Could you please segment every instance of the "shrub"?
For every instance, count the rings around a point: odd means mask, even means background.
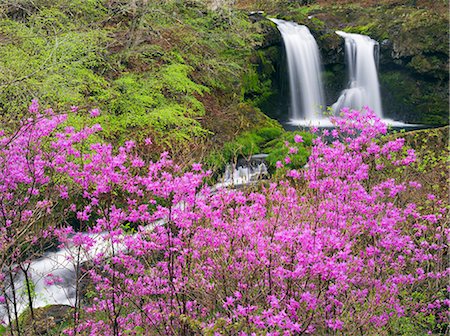
[[[69,228],[53,231],[63,243],[78,247],[93,258],[94,267],[83,270],[79,277],[90,276],[96,293],[90,306],[75,312],[73,326],[67,330],[67,334],[87,333],[94,335],[151,334],[240,334],[291,335],[305,333],[329,334],[334,332],[372,334],[396,328],[418,329],[405,324],[419,316],[420,330],[430,330],[446,319],[445,281],[448,271],[443,261],[449,231],[443,228],[445,209],[441,202],[420,212],[414,203],[397,203],[398,196],[420,186],[413,181],[387,179],[372,184],[370,172],[392,166],[407,166],[415,160],[414,150],[403,151],[403,141],[398,139],[379,145],[375,139],[387,129],[370,111],[344,111],[344,117],[333,119],[337,128],[324,136],[334,140],[326,142],[323,137],[314,138],[308,170],[286,170],[287,180],[271,183],[256,192],[228,189],[212,190],[203,180],[210,174],[198,163],[185,173],[163,153],[157,162],[147,162],[138,156],[134,142],[128,141],[116,151],[109,144],[93,144],[81,154],[79,146],[98,126],[76,132],[69,127],[53,136],[51,132],[60,122],[45,122],[39,137],[49,140],[53,160],[42,165],[67,177],[77,187],[85,202],[68,207],[67,211],[74,213],[90,235],[74,232]],[[306,182],[307,188],[295,189],[295,180]],[[2,143],[15,143],[15,137],[5,136]],[[294,140],[297,144],[304,140],[297,135]],[[104,246],[101,253],[93,252],[100,246]],[[133,234],[126,233],[131,226],[135,228]],[[11,190],[12,199],[18,194]],[[64,187],[61,195],[67,197]]]

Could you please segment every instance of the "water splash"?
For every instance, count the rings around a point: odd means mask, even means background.
[[[259,154],[251,156],[249,160],[240,160],[235,167],[230,164],[226,166],[224,175],[222,181],[213,187],[215,189],[225,187],[238,187],[243,186],[259,181],[260,179],[268,177],[268,169],[265,161],[268,155],[266,154]]]

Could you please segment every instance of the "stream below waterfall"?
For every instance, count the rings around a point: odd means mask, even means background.
[[[77,266],[92,260],[98,255],[108,256],[108,251],[112,247],[102,237],[105,233],[95,234],[83,233],[92,239],[93,243],[88,252],[73,246],[66,246],[55,251],[46,252],[43,256],[32,261],[29,265],[28,272],[32,287],[33,308],[37,308],[52,305],[64,305],[75,306],[76,296]],[[211,188],[216,189],[228,187],[238,188],[255,183],[259,180],[268,176],[268,171],[265,161],[267,154],[256,154],[247,159],[241,158],[234,164],[227,164],[222,179]],[[18,272],[14,279],[14,286],[17,297],[17,304],[18,316],[28,308],[29,304],[26,288],[26,281],[23,272]],[[0,322],[9,323],[5,306],[0,305]],[[165,220],[159,220],[146,226],[145,229],[152,230],[155,226],[164,225]],[[125,247],[115,243],[114,247],[116,251],[124,250]],[[176,206],[183,206],[181,203]]]

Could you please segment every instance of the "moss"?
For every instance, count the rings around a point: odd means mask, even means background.
[[[264,127],[257,130],[256,129],[256,134],[262,138],[263,138],[265,142],[268,142],[274,139],[278,138],[283,134],[283,130],[278,127]]]
[[[448,19],[443,15],[439,15],[430,11],[405,8],[393,9],[391,13],[392,20],[389,24],[392,33],[391,37],[397,49],[401,56],[410,56],[432,52],[440,52],[448,55],[448,49],[446,45],[448,41]]]
[[[376,26],[376,22],[370,22],[365,25],[359,26],[353,26],[347,27],[343,30],[349,33],[355,33],[365,35],[371,35],[371,33]]]
[[[33,309],[34,315],[34,320],[32,319],[30,309],[26,309],[19,317],[19,325],[23,334],[28,335],[57,335],[62,334],[63,330],[69,327],[69,323],[73,309],[72,307],[65,305],[49,305],[47,306]],[[4,331],[9,332],[8,327]],[[0,334],[1,336],[1,329]]]
[[[380,74],[380,81],[385,102],[385,107],[390,117],[395,117],[408,122],[431,125],[444,125],[448,123],[448,83],[437,83],[433,85],[424,81],[419,81],[404,71],[391,70]]]
[[[406,65],[412,69],[417,73],[429,76],[438,77],[442,77],[445,70],[445,63],[441,59],[436,56],[426,56],[419,54],[421,55],[416,55],[412,57],[411,61]]]

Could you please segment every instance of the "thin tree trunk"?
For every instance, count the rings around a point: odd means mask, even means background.
[[[11,286],[11,290],[13,302],[13,308],[14,312],[15,324],[17,331],[17,335],[20,336],[21,336],[21,333],[19,323],[19,316],[17,308],[19,308],[17,306],[16,291],[14,283],[14,278],[12,272],[11,265],[9,265],[9,278]]]

